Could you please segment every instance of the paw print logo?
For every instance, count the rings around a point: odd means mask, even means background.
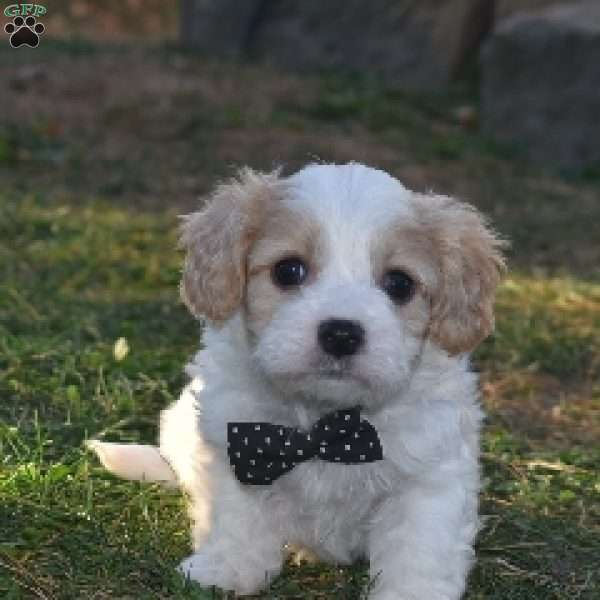
[[[37,22],[34,16],[28,16],[25,20],[20,15],[14,18],[12,23],[7,23],[4,28],[6,33],[10,35],[10,45],[15,48],[25,45],[34,48],[38,46],[39,42],[39,36],[44,32],[45,28],[43,24]]]

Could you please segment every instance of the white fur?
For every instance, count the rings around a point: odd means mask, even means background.
[[[242,308],[221,326],[206,326],[203,346],[186,370],[193,380],[173,406],[162,413],[160,450],[192,498],[194,553],[180,565],[181,571],[204,586],[214,585],[246,595],[262,588],[281,568],[285,543],[307,547],[324,560],[344,564],[368,556],[373,580],[372,600],[457,600],[462,594],[473,555],[472,544],[478,528],[477,501],[479,486],[478,441],[482,414],[479,407],[476,376],[469,371],[467,355],[452,356],[428,340],[413,336],[384,292],[373,282],[368,247],[392,216],[414,219],[409,192],[385,173],[357,165],[340,167],[319,165],[306,168],[288,180],[287,205],[318,219],[323,231],[322,260],[324,267],[317,281],[281,305],[254,343],[248,337]],[[343,465],[314,460],[302,463],[269,486],[247,486],[236,481],[228,464],[226,434],[228,421],[266,421],[306,429],[327,411],[361,403],[364,417],[378,429],[385,460],[362,465]],[[334,316],[360,321],[366,329],[368,348],[354,361],[350,376],[341,380],[319,374],[319,352],[315,340],[316,325],[323,319]]]
[[[89,440],[86,445],[97,454],[103,466],[108,470],[122,478],[143,481],[158,482],[170,487],[179,484],[175,474],[161,455],[159,449],[153,446],[133,444],[120,444],[104,442],[97,440]]]

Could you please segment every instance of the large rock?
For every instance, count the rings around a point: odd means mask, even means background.
[[[180,36],[182,44],[189,47],[193,47],[206,53],[221,56],[238,57],[244,54],[250,41],[257,23],[261,18],[265,0],[180,0]]]
[[[525,11],[529,12],[547,8],[554,5],[565,4],[571,2],[576,2],[579,0],[496,0],[496,9],[495,11],[497,19],[503,19],[515,13]]]
[[[482,120],[484,129],[502,138],[517,142],[535,160],[552,162],[565,167],[580,167],[600,160],[600,1],[587,0],[553,7],[539,12],[516,14],[498,24],[493,34],[483,47],[481,60],[482,70]]]
[[[478,44],[486,31],[491,28],[493,16],[493,3],[488,0],[425,0],[415,1],[363,0],[281,0],[272,4],[269,13],[259,29],[254,45],[257,54],[286,66],[315,69],[337,67],[378,72],[397,83],[412,88],[433,88],[445,85],[460,67],[469,51]]]
[[[207,52],[218,54],[252,55],[286,67],[316,69],[335,67],[376,72],[401,85],[416,88],[433,88],[443,86],[453,77],[492,25],[494,0],[342,0],[264,0],[260,2],[245,0],[182,0],[182,38],[185,43],[192,44]]]

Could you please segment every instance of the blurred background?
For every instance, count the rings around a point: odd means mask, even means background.
[[[366,162],[388,170],[414,188],[455,194],[482,206],[515,243],[515,259],[533,261],[538,268],[560,269],[567,252],[572,261],[567,268],[598,273],[597,255],[590,248],[597,228],[585,235],[580,226],[592,227],[597,201],[594,188],[600,177],[598,3],[543,0],[442,0],[377,2],[343,1],[294,3],[281,0],[155,2],[151,0],[99,1],[53,1],[40,21],[47,27],[37,48],[10,48],[8,34],[0,50],[2,74],[0,133],[0,161],[4,185],[80,201],[97,197],[149,207],[190,209],[216,178],[232,173],[233,166],[247,164],[267,170],[282,164],[288,171],[311,160]]]
[[[53,1],[40,21],[47,27],[37,48],[10,48],[7,34],[2,52],[0,159],[10,179],[33,189],[39,184],[52,195],[100,196],[152,205],[191,206],[217,177],[230,173],[233,165],[247,164],[268,169],[280,164],[293,169],[309,160],[362,161],[387,169],[415,188],[451,192],[483,204],[494,218],[498,198],[525,192],[514,189],[508,171],[529,161],[536,165],[535,177],[523,179],[520,187],[534,186],[519,208],[559,223],[547,202],[541,216],[535,198],[541,193],[561,193],[559,184],[547,179],[546,172],[577,179],[577,183],[598,180],[600,161],[598,39],[599,3],[546,0],[384,0],[367,5],[359,0],[298,3],[282,0],[156,2],[152,0],[96,1]],[[579,238],[571,224],[561,223],[560,246]],[[586,212],[591,202],[583,192],[568,214]],[[574,250],[590,268],[595,257]],[[517,241],[525,234],[517,222]],[[539,266],[554,261],[547,255]]]
[[[176,396],[185,379],[180,369],[198,345],[198,329],[177,298],[181,258],[176,248],[177,216],[199,207],[211,186],[243,165],[290,172],[310,161],[360,161],[389,171],[412,189],[453,195],[477,205],[510,242],[508,274],[497,298],[497,332],[474,354],[488,417],[483,441],[486,484],[482,505],[489,524],[480,538],[479,561],[469,587],[468,599],[598,599],[600,384],[600,3],[595,0],[304,0],[178,0],[48,0],[36,18],[45,28],[34,48],[30,31],[18,31],[22,5],[4,1],[0,39],[0,130],[0,596],[10,598],[206,598],[172,576],[172,567],[189,550],[183,501],[159,490],[116,481],[101,471],[80,444],[88,437],[153,441],[158,411]],[[267,598],[296,598],[309,589],[315,598],[359,598],[366,571],[291,567]]]

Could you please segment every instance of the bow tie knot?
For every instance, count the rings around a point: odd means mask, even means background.
[[[382,448],[376,431],[372,425],[360,417],[360,407],[329,413],[320,419],[306,432],[290,427],[263,422],[250,423],[238,422],[228,423],[228,456],[236,477],[243,483],[258,485],[267,485],[300,463],[316,457],[329,462],[337,462],[345,464],[358,464],[382,460]]]

